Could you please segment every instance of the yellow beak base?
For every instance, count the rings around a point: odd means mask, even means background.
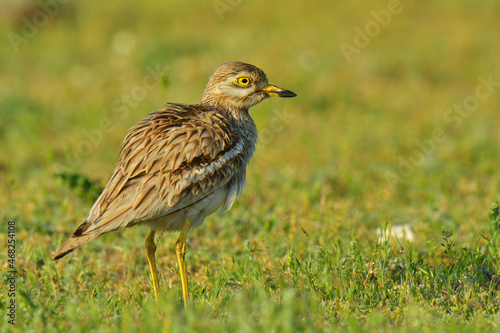
[[[289,90],[284,89],[276,86],[274,85],[269,84],[260,90],[266,92],[269,96],[284,97],[294,97],[297,95],[296,94]]]

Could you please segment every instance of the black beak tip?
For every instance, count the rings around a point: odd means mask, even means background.
[[[282,97],[288,98],[297,96],[294,92],[287,90],[283,90],[285,91],[280,92],[279,96]]]

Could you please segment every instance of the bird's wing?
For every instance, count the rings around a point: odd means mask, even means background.
[[[242,142],[236,142],[230,135],[230,125],[226,119],[216,112],[208,110],[201,111],[191,106],[178,104],[168,104],[166,109],[152,113],[133,127],[124,141],[116,168],[110,180],[85,219],[72,236],[75,237],[90,234],[100,234],[127,227],[142,221],[158,218],[186,208],[226,185],[240,167],[244,167]]]

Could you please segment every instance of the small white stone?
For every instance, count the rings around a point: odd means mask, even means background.
[[[385,229],[377,228],[376,233],[379,238],[378,239],[379,242],[388,241],[394,238],[394,240],[406,240],[413,243],[415,237],[412,225],[408,224],[404,224],[402,225],[396,225],[389,227]]]

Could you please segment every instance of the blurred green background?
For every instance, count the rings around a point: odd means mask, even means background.
[[[0,1],[0,221],[16,220],[18,280],[18,321],[35,331],[41,327],[109,330],[109,323],[134,323],[128,328],[142,330],[142,312],[155,316],[143,241],[146,230],[140,227],[99,238],[63,261],[52,263],[50,255],[82,220],[114,169],[122,139],[132,125],[167,102],[197,103],[214,68],[227,61],[247,61],[265,70],[271,83],[293,90],[299,96],[293,99],[269,99],[250,110],[261,133],[258,149],[249,166],[245,191],[230,212],[208,218],[203,227],[191,233],[187,258],[188,274],[200,322],[231,330],[231,306],[237,305],[234,296],[260,300],[252,291],[257,284],[269,292],[264,297],[282,314],[281,287],[272,292],[266,289],[270,280],[283,278],[280,283],[306,298],[318,291],[306,284],[287,282],[284,267],[292,250],[298,258],[309,258],[314,251],[325,251],[332,260],[340,260],[350,241],[360,245],[361,252],[372,253],[379,236],[375,230],[388,224],[409,227],[415,235],[411,246],[425,264],[441,266],[442,230],[449,229],[458,248],[471,248],[489,256],[488,273],[495,276],[500,253],[487,247],[494,231],[487,215],[499,192],[500,42],[500,1],[437,0],[433,1],[190,1]],[[362,311],[339,288],[330,298],[319,297],[314,306],[297,309],[300,318],[320,315],[304,328],[292,319],[291,330],[346,328],[393,327],[410,330],[410,318],[417,320],[427,303],[407,300],[398,316],[387,303],[371,303]],[[177,307],[179,295],[173,248],[176,235],[164,236],[159,242],[160,287]],[[437,318],[453,313],[462,326],[478,315],[481,329],[499,324],[496,288],[491,299],[466,316],[449,305],[434,305]],[[234,278],[238,260],[249,255],[263,266],[256,274],[266,279]],[[73,300],[95,315],[91,324],[67,300]],[[268,327],[254,312],[254,331]],[[121,312],[124,304],[138,310],[127,316]],[[336,287],[335,272],[328,272],[328,284]],[[102,304],[86,296],[104,293]],[[380,313],[392,318],[387,322],[370,313]],[[159,320],[158,326],[168,330],[169,322]],[[250,296],[236,296],[232,293],[250,291]],[[6,225],[0,239],[6,244]],[[2,291],[3,309],[8,300]],[[388,244],[396,251],[403,245]],[[341,317],[347,312],[353,313],[353,318]]]

